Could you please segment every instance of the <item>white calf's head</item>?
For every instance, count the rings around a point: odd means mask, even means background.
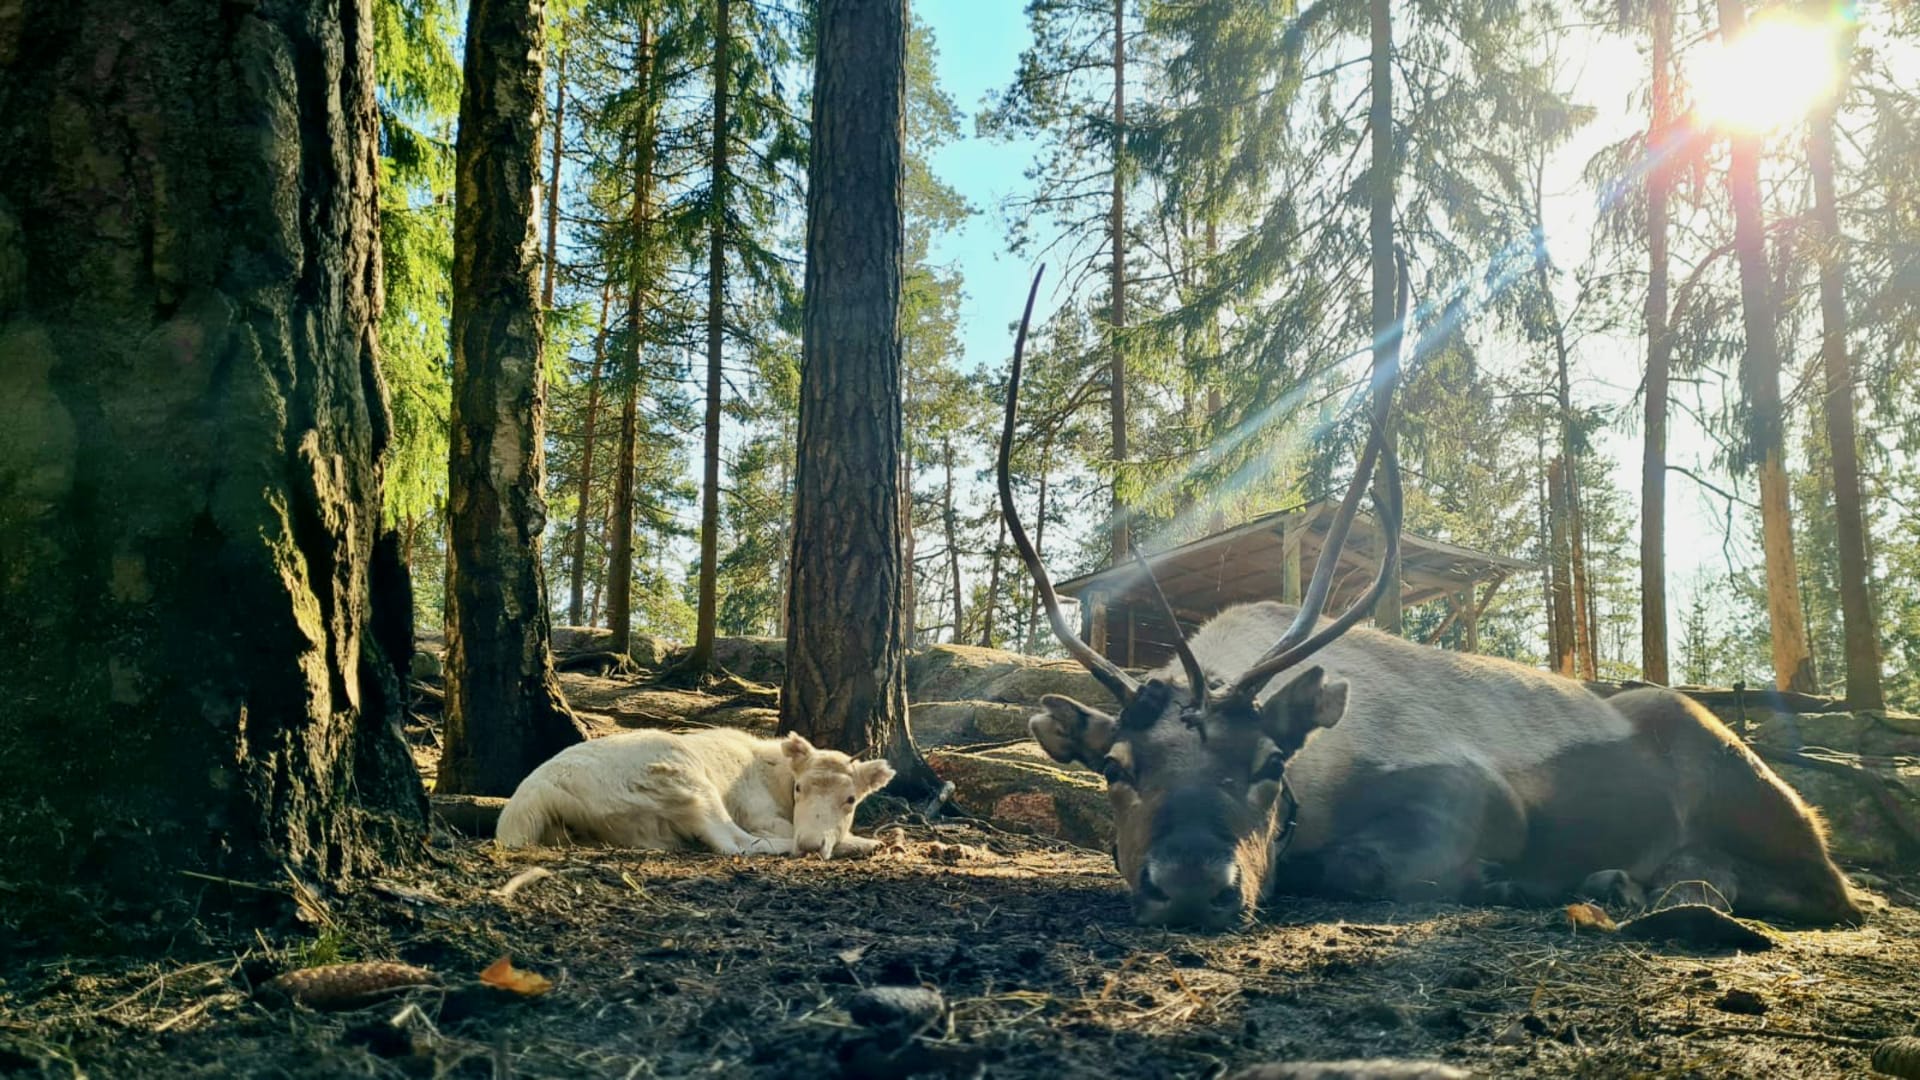
[[[846,753],[817,749],[798,733],[787,734],[781,746],[793,770],[793,815],[795,850],[799,854],[820,853],[823,859],[829,858],[842,840],[852,834],[854,813],[859,802],[888,783],[895,774],[893,767],[883,760],[854,762]]]

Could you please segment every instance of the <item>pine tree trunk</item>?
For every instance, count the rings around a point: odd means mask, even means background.
[[[902,638],[911,649],[918,645],[918,600],[920,589],[918,578],[917,545],[913,516],[914,439],[909,428],[902,433],[901,499],[903,558],[906,571],[903,581],[903,623]],[[905,387],[903,419],[912,416],[914,400],[911,378]],[[907,355],[906,342],[903,336],[902,355]]]
[[[180,869],[237,877],[336,876],[366,872],[414,853],[425,826],[425,797],[398,728],[401,700],[390,627],[411,615],[377,585],[403,575],[397,542],[380,541],[382,459],[392,428],[374,343],[380,293],[376,194],[377,130],[369,8],[286,2],[229,21],[212,5],[127,4],[116,0],[28,0],[0,21],[0,245],[0,665],[0,864],[15,887],[60,896],[62,910],[92,921],[194,885]]]
[[[627,253],[628,284],[626,314],[628,341],[617,357],[623,369],[620,381],[624,388],[617,468],[611,514],[606,598],[611,651],[626,654],[631,648],[634,513],[639,391],[653,260],[649,246],[654,181],[653,172],[658,131],[653,43],[650,23],[644,16],[638,28],[635,62],[635,81],[641,104],[630,142],[633,170],[629,216],[632,250]]]
[[[1112,193],[1109,211],[1109,239],[1111,247],[1110,374],[1110,413],[1113,486],[1111,497],[1111,563],[1118,566],[1132,551],[1128,510],[1125,502],[1123,474],[1128,456],[1127,370],[1124,337],[1127,321],[1125,207],[1125,81],[1126,59],[1125,34],[1125,0],[1113,0],[1113,112]]]
[[[951,436],[943,436],[942,442],[944,474],[943,507],[942,519],[949,568],[951,599],[952,631],[949,639],[957,644],[963,639],[964,612],[956,517],[953,495],[953,450]]]
[[[1392,33],[1390,0],[1369,0],[1372,55],[1370,61],[1371,94],[1370,113],[1371,143],[1370,214],[1369,238],[1372,276],[1371,321],[1374,334],[1373,365],[1376,382],[1382,373],[1398,365],[1402,348],[1401,328],[1396,321],[1398,278],[1393,247],[1395,172],[1392,126]],[[1402,632],[1401,573],[1397,558],[1387,573],[1393,585],[1384,591],[1374,611],[1374,625],[1379,629],[1396,636]]]
[[[439,793],[508,796],[532,768],[586,736],[561,694],[550,651],[550,626],[540,542],[545,521],[543,316],[537,285],[539,251],[535,219],[543,96],[544,17],[542,0],[471,0],[458,142],[452,318],[453,362],[449,483],[450,579],[444,748],[434,789]]]
[[[629,653],[631,646],[632,622],[632,589],[635,480],[637,434],[638,372],[630,369],[626,380],[608,534],[609,561],[605,588],[607,625],[611,632],[609,647],[615,653]],[[637,368],[630,354],[627,359],[632,368]]]
[[[1585,524],[1580,495],[1579,458],[1570,393],[1570,351],[1552,290],[1552,283],[1544,259],[1535,263],[1539,284],[1553,324],[1552,333],[1556,364],[1556,396],[1558,408],[1561,462],[1560,501],[1567,555],[1568,585],[1571,595],[1571,626],[1576,670],[1590,682],[1597,678],[1597,646],[1592,608],[1592,592],[1586,559]]]
[[[1050,429],[1045,435],[1039,459],[1040,467],[1037,489],[1037,501],[1034,531],[1034,548],[1037,557],[1044,558],[1044,542],[1048,513],[1049,484],[1054,434]],[[1024,651],[1028,653],[1036,652],[1039,647],[1043,604],[1037,585],[1030,601]]]
[[[568,619],[571,625],[581,625],[584,611],[584,584],[587,544],[587,524],[590,510],[602,382],[611,299],[611,285],[604,285],[598,329],[595,339],[594,358],[588,381],[588,398],[583,424],[583,443],[579,494],[571,545],[571,575]]]
[[[1665,549],[1666,457],[1669,380],[1672,344],[1668,322],[1668,257],[1669,201],[1674,170],[1666,159],[1672,119],[1671,60],[1673,32],[1672,0],[1651,0],[1652,56],[1652,116],[1649,128],[1648,153],[1652,161],[1648,176],[1649,279],[1645,310],[1648,344],[1643,455],[1641,540],[1642,666],[1644,680],[1664,686],[1669,683]]]
[[[996,510],[998,525],[995,542],[990,561],[989,579],[982,621],[982,631],[979,642],[982,648],[994,648],[994,636],[996,609],[1002,582],[1001,571],[1007,533],[1006,518]]]
[[[1567,458],[1557,456],[1549,465],[1548,484],[1550,526],[1549,530],[1552,603],[1552,624],[1554,635],[1550,652],[1555,672],[1571,677],[1577,676],[1578,668],[1580,630],[1574,602],[1575,591],[1572,571],[1567,486]]]
[[[544,311],[552,311],[557,272],[557,252],[562,168],[564,153],[564,126],[566,99],[566,79],[567,49],[557,49],[555,81],[555,98],[551,126],[551,154],[550,177],[545,200],[546,222],[545,260],[543,266],[542,307]]]
[[[1781,362],[1777,338],[1777,301],[1770,282],[1759,180],[1760,136],[1737,132],[1732,138],[1727,185],[1734,212],[1746,344],[1742,374],[1750,410],[1749,461],[1757,465],[1775,683],[1780,689],[1806,693],[1817,693],[1817,680],[1809,647],[1793,546],[1790,499],[1784,460],[1784,428],[1779,383]],[[1745,32],[1743,0],[1718,0],[1721,36],[1728,41]]]
[[[717,625],[717,586],[722,372],[728,153],[728,115],[730,80],[730,54],[729,0],[717,0],[713,76],[714,125],[710,165],[707,343],[707,367],[699,579],[697,593],[696,638],[689,655],[680,666],[682,672],[698,679],[711,668]]]
[[[1832,468],[1840,598],[1844,630],[1846,702],[1850,710],[1885,708],[1880,645],[1872,601],[1867,522],[1860,484],[1852,369],[1847,342],[1847,315],[1844,291],[1845,259],[1834,182],[1834,114],[1839,96],[1838,90],[1833,99],[1810,118],[1807,146],[1815,196],[1814,227],[1819,240],[1819,288],[1823,328],[1822,355],[1825,378],[1824,414]],[[1843,48],[1842,71],[1849,60]]]
[[[802,373],[789,601],[787,665],[781,700],[781,731],[800,731],[819,745],[851,752],[873,749],[895,765],[899,790],[918,793],[937,783],[914,746],[907,724],[903,598],[909,568],[903,561],[901,284],[902,280],[906,20],[904,0],[819,0],[809,173]]]

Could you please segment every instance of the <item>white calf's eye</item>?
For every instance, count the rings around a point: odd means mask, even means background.
[[[845,805],[849,806],[853,806],[855,803],[855,798],[852,796],[848,796],[845,801]]]

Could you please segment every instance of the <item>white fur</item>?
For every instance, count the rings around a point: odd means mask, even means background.
[[[717,728],[689,733],[635,731],[596,739],[568,748],[536,769],[518,786],[496,825],[496,842],[507,849],[570,842],[660,850],[702,848],[724,854],[759,854],[865,852],[877,843],[851,835],[853,805],[893,777],[885,762],[853,762],[844,754],[816,749],[796,733],[783,739],[762,739],[734,729]]]

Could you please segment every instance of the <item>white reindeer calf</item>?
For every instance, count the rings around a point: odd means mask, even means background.
[[[879,842],[852,834],[855,805],[891,780],[895,770],[883,760],[855,762],[844,753],[817,749],[796,732],[781,739],[762,739],[734,729],[717,728],[689,733],[635,731],[592,740],[570,747],[538,767],[522,781],[497,820],[496,842],[507,849],[569,842],[659,850],[703,847],[722,854],[867,853]]]

